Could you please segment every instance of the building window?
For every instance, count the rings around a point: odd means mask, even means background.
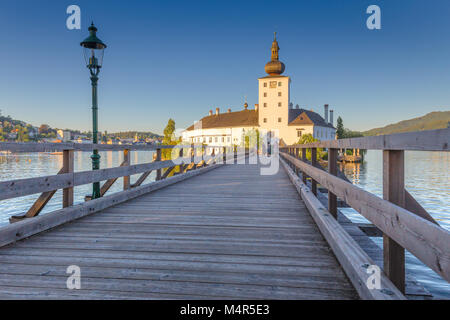
[[[267,103],[264,103],[264,107],[267,107]]]
[[[278,102],[278,107],[281,107],[282,105],[282,103],[280,102]]]
[[[282,122],[282,118],[280,116],[278,119],[278,122]]]
[[[212,143],[212,137],[209,137],[209,143]]]
[[[231,137],[228,137],[227,140],[229,142],[231,142]]]
[[[282,82],[278,82],[278,86],[281,87],[282,86]]]
[[[265,87],[267,87],[267,83],[265,81],[263,85]]]
[[[225,142],[225,137],[222,137],[222,142]]]
[[[265,124],[267,122],[267,118],[264,118],[263,121]]]
[[[215,141],[217,144],[218,141],[218,137],[215,137]]]
[[[278,96],[281,97],[282,95],[282,93],[280,92],[278,92]]]
[[[263,95],[265,97],[267,97],[267,93],[265,91]]]
[[[301,137],[302,135],[302,131],[301,130],[297,130],[297,137]]]

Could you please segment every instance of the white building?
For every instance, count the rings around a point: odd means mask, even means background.
[[[275,36],[271,50],[271,61],[266,64],[265,71],[268,75],[258,79],[259,103],[255,105],[255,109],[249,110],[246,102],[242,111],[232,112],[230,108],[226,113],[221,113],[218,107],[214,115],[211,109],[208,115],[187,129],[181,134],[184,142],[221,146],[229,146],[234,145],[243,146],[246,138],[249,134],[256,131],[278,137],[281,145],[288,145],[297,143],[301,136],[305,134],[312,134],[316,138],[322,141],[335,139],[336,130],[333,126],[333,110],[330,111],[330,121],[328,121],[328,104],[324,108],[324,118],[314,111],[302,109],[297,106],[295,109],[290,101],[290,88],[291,80],[289,76],[282,75],[286,67],[279,59],[279,47]]]
[[[59,129],[61,130],[57,130],[57,139],[61,140],[63,142],[67,142],[71,140],[71,133],[70,131],[66,131]]]

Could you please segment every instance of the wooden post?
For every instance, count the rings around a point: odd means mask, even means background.
[[[156,153],[156,160],[154,161],[161,161],[161,148],[157,148]],[[158,169],[156,173],[156,181],[161,180],[161,169]]]
[[[234,158],[234,164],[237,164],[237,155],[238,157],[237,152],[237,146],[233,146]]]
[[[195,152],[195,148],[194,144],[191,144],[191,164],[195,163],[195,156],[196,156]],[[196,167],[194,164],[193,169],[197,168]]]
[[[64,150],[63,153],[63,173],[73,173],[74,171],[74,151],[72,150]],[[63,191],[63,208],[69,207],[73,205],[74,199],[74,191],[73,187],[68,187],[70,188],[64,188]]]
[[[404,170],[404,150],[383,150],[383,198],[386,200],[404,208],[405,206]],[[384,234],[383,237],[383,243],[384,271],[395,286],[403,293],[405,293],[405,249],[392,239]]]
[[[311,151],[311,163],[313,167],[316,167],[317,161],[317,148],[312,148]],[[317,196],[317,182],[313,179],[311,179],[311,181],[312,191],[315,196]]]
[[[329,173],[333,175],[337,176],[337,152],[338,150],[333,148],[329,148],[328,153],[328,165]],[[328,209],[331,214],[337,219],[337,199],[336,195],[329,191],[328,192]]]
[[[226,164],[226,154],[227,148],[225,146],[222,148],[223,156],[222,154],[223,158],[223,164]]]
[[[299,156],[299,150],[300,150],[297,146],[295,149],[295,158],[297,158],[298,160]],[[299,170],[296,166],[295,168],[295,172],[298,177]]]
[[[179,151],[180,162],[181,161],[183,161],[184,152],[182,146]],[[179,173],[182,173],[184,169],[184,165],[182,162],[179,166]],[[174,173],[175,174],[176,174],[175,170]]]
[[[123,161],[125,166],[130,166],[130,150],[128,149],[124,149],[123,152],[123,157],[124,157]],[[124,176],[123,179],[123,190],[126,190],[130,188],[130,176]]]
[[[305,162],[307,161],[306,154],[306,150],[307,150],[306,148],[302,148],[302,161]],[[304,184],[307,184],[307,177],[305,173],[303,171],[302,174],[302,179]]]

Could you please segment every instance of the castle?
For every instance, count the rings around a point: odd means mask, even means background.
[[[254,109],[250,110],[247,103],[244,104],[244,109],[233,113],[230,108],[222,114],[217,107],[214,114],[211,109],[208,115],[182,132],[182,140],[188,143],[200,143],[217,146],[243,146],[248,133],[257,130],[279,138],[280,145],[296,144],[303,134],[312,134],[316,138],[322,141],[335,139],[336,130],[333,126],[333,110],[328,111],[328,105],[324,105],[324,118],[314,111],[302,109],[298,105],[294,108],[290,100],[290,88],[291,80],[289,76],[282,75],[286,67],[279,59],[279,48],[275,33],[271,49],[271,60],[265,66],[265,71],[268,75],[258,79],[259,85],[259,102]],[[330,114],[330,120],[327,119]]]

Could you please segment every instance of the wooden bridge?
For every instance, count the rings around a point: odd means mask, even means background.
[[[441,227],[404,188],[404,150],[449,151],[450,129],[343,140],[284,147],[267,159],[280,168],[269,174],[260,174],[267,164],[254,150],[242,151],[225,147],[185,146],[140,146],[0,143],[0,150],[27,152],[63,151],[63,166],[57,175],[0,182],[0,200],[41,193],[28,212],[11,218],[11,224],[0,229],[0,299],[389,299],[426,298],[430,295],[405,272],[404,251],[408,250],[446,280],[450,281],[450,232]],[[384,200],[353,185],[338,172],[336,164],[337,150],[342,148],[378,149],[383,151]],[[90,151],[94,149],[124,151],[124,161],[119,167],[85,172],[73,172],[74,151]],[[73,187],[103,181],[101,198],[78,204],[73,203]],[[364,226],[353,224],[339,212],[339,203],[351,206],[373,224]],[[130,150],[156,151],[156,160],[151,163],[130,165]],[[43,215],[38,214],[58,189],[63,189],[62,209]],[[81,289],[68,289],[68,266],[80,267]],[[328,172],[314,160],[318,148],[327,148],[329,156]],[[363,231],[373,234],[383,234],[384,250],[379,249]],[[123,177],[123,191],[108,195],[107,191],[119,177]],[[380,274],[380,285],[371,280],[377,263],[383,270]],[[163,149],[172,149],[172,159],[160,161]],[[307,161],[305,151],[309,148],[313,154],[312,163]],[[156,170],[156,181],[144,182]],[[135,183],[131,184],[131,175],[139,175]]]

